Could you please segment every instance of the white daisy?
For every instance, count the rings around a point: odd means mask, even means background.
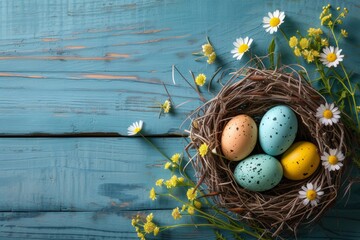
[[[342,152],[337,149],[331,149],[330,148],[329,153],[325,152],[323,154],[321,157],[322,163],[323,166],[330,171],[332,171],[339,170],[343,165],[342,161],[346,158],[345,157]]]
[[[263,19],[263,23],[264,23],[263,27],[266,28],[266,32],[270,32],[270,34],[272,34],[277,31],[280,25],[284,22],[285,14],[284,12],[280,12],[279,10],[275,10],[277,11],[273,12],[274,13],[268,12],[268,16],[270,17],[264,17]]]
[[[337,67],[338,63],[344,60],[343,59],[344,55],[340,55],[342,50],[337,47],[335,48],[332,46],[329,47],[327,47],[323,48],[322,52],[320,55],[320,60],[323,64],[329,68],[333,66],[333,67]]]
[[[248,37],[243,38],[239,38],[232,44],[236,47],[230,52],[234,54],[233,57],[239,60],[242,58],[243,54],[249,50],[250,46],[253,41],[253,39]]]
[[[319,191],[321,190],[321,186],[317,187],[316,184],[314,185],[311,183],[307,183],[306,187],[304,186],[302,186],[302,190],[304,191],[299,191],[299,198],[304,199],[303,202],[304,205],[307,205],[310,201],[311,206],[317,206],[318,202],[319,204],[320,196],[324,194],[324,192],[323,191]]]
[[[135,135],[141,131],[143,126],[143,122],[141,119],[139,122],[135,122],[131,125],[129,126],[127,130],[128,130],[128,134],[129,136],[134,135]]]
[[[325,105],[321,104],[320,107],[317,108],[316,117],[318,117],[320,122],[321,123],[325,125],[331,125],[338,122],[340,118],[340,111],[333,103],[329,105],[328,103],[325,103]]]

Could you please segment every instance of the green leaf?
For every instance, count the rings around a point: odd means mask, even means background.
[[[274,58],[275,42],[275,38],[273,38],[268,48],[268,52],[270,64],[270,69],[273,69],[275,65],[274,62]]]

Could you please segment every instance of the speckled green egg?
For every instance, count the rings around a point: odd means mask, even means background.
[[[269,155],[263,154],[258,154],[246,158],[237,165],[234,172],[234,177],[237,183],[244,188],[253,191],[259,192],[269,190],[277,185],[281,181],[283,174],[283,170],[282,166],[279,161],[275,158]]]

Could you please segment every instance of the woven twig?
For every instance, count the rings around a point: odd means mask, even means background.
[[[268,229],[275,237],[290,230],[294,235],[300,225],[318,220],[321,216],[334,202],[338,194],[343,168],[339,171],[330,172],[320,165],[316,172],[308,178],[298,181],[291,181],[283,178],[278,186],[266,192],[254,192],[246,190],[239,186],[234,179],[233,172],[238,162],[229,161],[221,157],[221,135],[224,127],[229,120],[236,115],[243,114],[249,115],[259,124],[261,118],[269,108],[282,104],[288,105],[297,115],[299,124],[299,130],[295,141],[305,140],[313,143],[318,147],[320,154],[332,148],[338,148],[347,153],[346,135],[344,126],[341,122],[332,126],[323,126],[315,116],[318,106],[325,103],[325,99],[293,69],[286,67],[276,70],[269,70],[247,67],[236,72],[215,97],[196,110],[193,119],[190,134],[191,142],[187,149],[192,148],[196,149],[204,142],[208,144],[210,150],[216,149],[217,155],[210,152],[204,157],[198,155],[193,164],[199,178],[206,186],[208,191],[219,193],[213,198],[217,205],[237,214],[240,220],[246,220],[249,224]],[[300,188],[308,182],[316,183],[325,193],[322,197],[318,207],[304,206],[298,197]],[[263,153],[258,144],[253,153]]]

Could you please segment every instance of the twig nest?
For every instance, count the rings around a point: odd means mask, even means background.
[[[273,188],[262,191],[252,191],[243,187],[236,182],[234,172],[239,163],[246,160],[232,161],[223,156],[229,156],[221,144],[222,135],[235,116],[246,115],[253,119],[258,127],[263,117],[268,110],[279,105],[288,107],[294,112],[298,130],[293,137],[294,143],[304,141],[315,146],[320,156],[334,149],[338,149],[345,153],[346,149],[344,125],[340,122],[327,126],[321,123],[316,115],[318,107],[327,101],[294,70],[285,67],[277,70],[266,70],[249,67],[236,72],[215,97],[196,110],[190,132],[191,144],[187,147],[198,149],[201,144],[206,143],[210,150],[204,157],[197,153],[197,158],[193,161],[197,176],[209,192],[218,194],[213,198],[217,205],[229,211],[229,214],[236,213],[240,220],[246,220],[250,225],[265,228],[275,236],[290,231],[295,234],[299,226],[317,220],[334,202],[338,193],[343,168],[336,171],[330,171],[320,164],[309,177],[292,180],[282,177],[279,183]],[[318,193],[317,198],[309,204],[299,193],[307,187],[317,187],[313,192]],[[249,157],[259,154],[264,156],[264,152],[258,140]],[[278,161],[292,161],[286,155],[272,156]],[[281,155],[286,150],[282,149]]]

